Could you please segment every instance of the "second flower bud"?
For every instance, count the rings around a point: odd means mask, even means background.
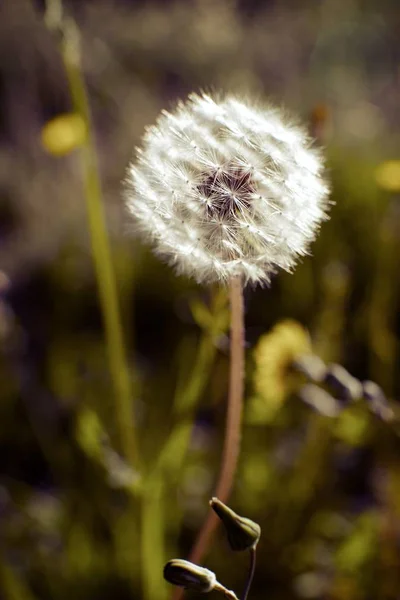
[[[222,521],[226,531],[229,544],[232,550],[237,551],[244,551],[251,548],[255,548],[259,540],[261,533],[261,529],[259,525],[253,521],[245,517],[240,516],[217,498],[213,498],[209,501],[211,507]]]

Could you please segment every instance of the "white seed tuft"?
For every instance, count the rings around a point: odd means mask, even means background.
[[[191,94],[186,103],[179,103],[174,113],[163,111],[155,125],[146,130],[142,145],[128,171],[126,191],[127,205],[140,231],[154,242],[157,252],[168,259],[181,272],[195,277],[198,282],[228,281],[233,276],[241,276],[245,283],[268,283],[272,274],[279,268],[291,271],[299,257],[307,254],[309,243],[314,239],[320,223],[326,219],[329,188],[323,176],[324,165],[321,154],[310,146],[310,139],[303,129],[287,122],[278,110],[268,107],[262,110],[245,104],[230,96],[217,102],[208,95]]]

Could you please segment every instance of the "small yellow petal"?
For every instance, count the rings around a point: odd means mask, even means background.
[[[44,125],[41,134],[41,141],[42,145],[47,152],[56,156],[62,156],[71,152],[84,143],[86,136],[86,126],[82,117],[75,113],[64,113],[52,119]]]

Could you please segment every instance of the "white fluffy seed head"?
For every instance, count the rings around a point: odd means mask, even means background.
[[[218,101],[207,95],[191,94],[185,103],[179,103],[174,113],[162,112],[155,125],[147,129],[142,145],[128,171],[126,191],[127,205],[140,231],[154,242],[157,252],[176,266],[180,272],[193,276],[200,282],[227,281],[234,276],[241,276],[244,282],[267,283],[278,267],[290,271],[299,257],[306,254],[320,224],[326,217],[328,186],[323,177],[324,163],[319,152],[310,147],[310,141],[305,130],[287,122],[279,111],[270,107],[261,109],[245,104],[230,95]]]

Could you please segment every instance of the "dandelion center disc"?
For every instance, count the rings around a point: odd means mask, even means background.
[[[252,195],[256,189],[254,183],[251,178],[251,171],[231,163],[224,167],[206,175],[205,179],[197,188],[200,193],[206,200],[207,215],[210,217],[218,217],[224,220],[233,220],[237,217],[239,213],[248,211],[250,208]]]

